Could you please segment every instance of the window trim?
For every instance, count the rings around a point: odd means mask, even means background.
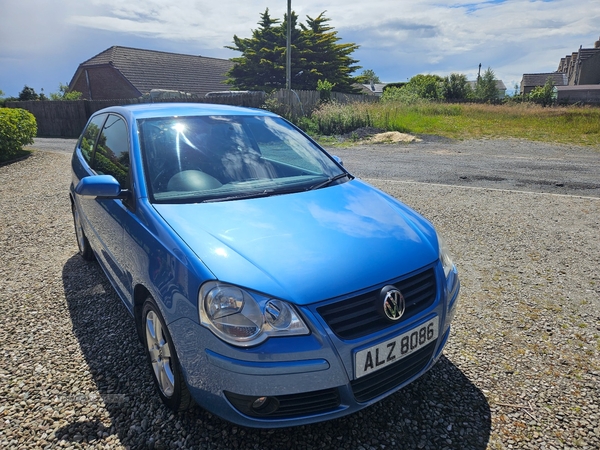
[[[125,125],[126,130],[127,144],[127,150],[129,154],[129,158],[130,164],[128,168],[127,177],[128,178],[127,182],[128,186],[122,187],[123,190],[133,191],[133,183],[131,165],[132,157],[130,132],[128,123],[126,119],[120,114],[113,112],[108,112],[104,121],[94,144],[93,151],[93,155],[92,162],[90,166],[94,173],[98,175],[96,168],[96,158],[97,144],[104,130],[106,124],[110,116],[114,116],[122,120]]]
[[[82,155],[84,160],[88,165],[93,172],[96,173],[94,169],[95,156],[96,146],[107,119],[110,113],[100,113],[102,114],[93,115],[88,122],[81,135],[78,142],[78,147]],[[99,131],[92,145],[89,162],[85,157],[85,156],[81,147],[85,134],[94,118],[104,116],[104,118],[99,126]]]

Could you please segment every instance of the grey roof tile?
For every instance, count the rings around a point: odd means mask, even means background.
[[[568,84],[567,75],[566,73],[553,72],[551,73],[545,73],[525,74],[523,75],[522,84],[524,86],[543,86],[549,78],[552,80],[555,86],[563,86]]]
[[[111,65],[120,72],[137,89],[143,93],[147,93],[154,89],[177,90],[199,95],[203,95],[208,92],[228,89],[228,85],[224,83],[226,79],[225,73],[234,65],[231,61],[223,59],[132,48],[128,47],[113,46],[84,62],[79,67],[84,68],[97,65]]]

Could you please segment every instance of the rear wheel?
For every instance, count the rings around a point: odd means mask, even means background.
[[[72,213],[74,222],[74,226],[80,255],[86,260],[90,261],[94,259],[94,255],[90,244],[83,230],[81,222],[81,218],[77,209],[74,203],[72,203]]]
[[[148,360],[152,369],[153,377],[161,399],[168,408],[174,411],[183,411],[189,409],[193,403],[191,396],[183,378],[178,359],[168,330],[157,306],[152,298],[148,297],[143,306],[142,313],[142,325],[144,329],[144,341]]]

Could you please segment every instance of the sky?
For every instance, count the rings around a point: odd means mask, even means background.
[[[364,69],[372,69],[383,82],[402,82],[420,73],[446,76],[452,73],[461,73],[475,81],[480,63],[483,71],[489,67],[511,92],[524,73],[542,73],[556,71],[561,58],[582,48],[592,48],[600,36],[600,0],[471,0],[466,2],[437,0],[328,0],[292,0],[292,8],[304,23],[307,16],[315,18],[324,11],[342,42],[351,42],[361,46],[352,55]],[[232,44],[233,36],[250,37],[266,7],[273,18],[282,19],[287,9],[287,0],[86,0],[0,0],[0,90],[7,96],[16,96],[26,85],[46,94],[59,91],[59,83],[68,84],[82,62],[113,46],[123,46],[228,59],[241,55],[224,47]]]

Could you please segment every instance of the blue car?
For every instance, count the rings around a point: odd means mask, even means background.
[[[456,269],[442,241],[428,221],[402,203],[352,176],[337,157],[333,157],[296,127],[275,114],[261,110],[216,105],[163,103],[108,108],[94,113],[84,129],[73,154],[70,196],[79,251],[84,260],[96,259],[135,320],[160,397],[168,408],[180,412],[195,404],[231,422],[250,427],[272,428],[320,422],[353,413],[390,395],[424,374],[437,362],[448,339],[460,289]]]

